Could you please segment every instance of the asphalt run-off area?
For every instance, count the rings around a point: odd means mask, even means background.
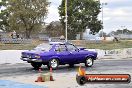
[[[92,84],[86,84],[83,86],[78,85],[76,81],[76,74],[78,73],[78,69],[80,65],[85,69],[87,74],[128,74],[132,75],[132,60],[130,57],[129,59],[121,60],[123,59],[113,60],[97,60],[95,61],[93,66],[91,67],[85,67],[84,64],[76,65],[72,68],[69,68],[68,65],[62,66],[61,66],[56,70],[54,70],[52,74],[53,74],[53,79],[54,77],[55,81],[51,81],[41,82],[39,83],[34,81],[38,78],[39,72],[38,71],[33,69],[30,65],[31,64],[26,63],[8,64],[0,64],[0,88],[132,88],[132,84],[131,82],[128,84]],[[43,66],[42,69],[43,73],[48,73],[49,71],[46,66]]]

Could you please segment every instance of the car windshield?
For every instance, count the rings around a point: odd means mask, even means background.
[[[70,44],[68,44],[67,47],[69,51],[76,51],[77,49],[74,45]]]
[[[51,45],[43,43],[43,44],[38,45],[35,49],[34,47],[34,50],[43,51],[49,51],[51,49]]]

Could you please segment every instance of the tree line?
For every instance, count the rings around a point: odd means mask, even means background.
[[[31,33],[34,31],[38,31],[42,30],[42,29],[45,24],[45,20],[47,16],[48,12],[48,7],[50,6],[50,2],[47,0],[2,0],[0,3],[0,8],[3,7],[6,9],[2,10],[1,9],[0,18],[0,29],[4,31],[9,32],[15,30],[22,32],[23,32],[26,34],[26,38],[30,38]],[[100,2],[95,0],[67,0],[68,2],[67,8],[68,10],[68,39],[75,39],[76,35],[76,34],[80,33],[82,36],[82,33],[87,29],[91,29],[89,30],[93,33],[91,34],[95,34],[101,30],[102,26],[102,24],[100,20],[98,20],[98,15],[100,12]],[[66,35],[65,34],[65,0],[62,0],[61,4],[58,8],[60,17],[60,24],[55,27],[54,27],[53,23],[50,23],[46,28],[47,33],[48,33],[52,36]]]

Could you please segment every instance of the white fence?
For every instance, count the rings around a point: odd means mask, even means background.
[[[39,35],[39,39],[41,40],[48,41],[49,40],[49,36],[45,35]]]
[[[2,38],[0,42],[3,43],[19,43],[23,44],[27,43],[31,43],[32,40],[30,39],[16,39],[4,38],[3,40]]]

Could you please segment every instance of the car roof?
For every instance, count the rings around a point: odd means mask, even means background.
[[[71,44],[73,43],[65,42],[49,42],[50,45],[54,45],[63,44]]]

